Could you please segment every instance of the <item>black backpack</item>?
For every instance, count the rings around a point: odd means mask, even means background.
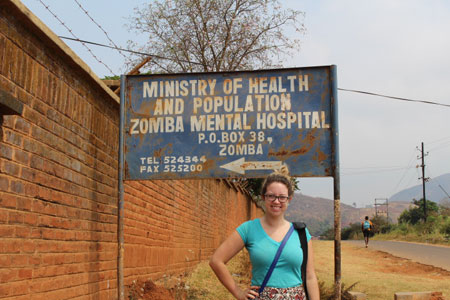
[[[294,227],[297,231],[298,235],[299,235],[300,243],[303,253],[303,260],[301,268],[301,274],[303,283],[303,287],[306,295],[308,299],[308,294],[306,282],[306,268],[308,257],[308,249],[306,233],[305,228],[306,230],[306,224],[302,222],[293,222]]]

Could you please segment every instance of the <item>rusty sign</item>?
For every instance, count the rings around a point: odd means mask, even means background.
[[[286,164],[293,177],[332,176],[332,164],[334,152],[332,129],[336,121],[333,96],[334,66],[316,67],[240,72],[200,73],[161,75],[128,75],[122,77],[122,83],[125,87],[121,97],[122,104],[121,115],[123,123],[123,143],[125,159],[124,178],[129,180],[248,177],[262,177]]]

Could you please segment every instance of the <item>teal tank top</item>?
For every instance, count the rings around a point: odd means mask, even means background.
[[[281,242],[277,242],[267,235],[262,226],[259,219],[255,219],[242,224],[236,229],[243,241],[249,253],[252,266],[252,279],[251,284],[257,286],[261,285]],[[268,287],[284,288],[297,286],[302,284],[301,273],[301,267],[303,259],[303,253],[301,249],[298,233],[294,231],[285,246],[274,270],[267,284]],[[307,242],[312,238],[307,228],[306,229]]]

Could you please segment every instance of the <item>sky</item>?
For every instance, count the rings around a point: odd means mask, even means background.
[[[450,106],[450,2],[445,0],[400,0],[396,1],[386,0],[373,1],[347,0],[336,1],[328,0],[282,1],[283,5],[304,12],[305,33],[294,38],[301,38],[301,47],[294,56],[286,60],[284,67],[299,67],[337,65],[338,89],[349,89],[408,99],[434,102]],[[343,203],[363,207],[374,204],[376,199],[385,199],[406,188],[421,184],[420,154],[421,142],[425,149],[425,176],[431,179],[450,172],[450,107],[399,100],[339,90],[338,95],[340,178],[340,199]],[[58,36],[73,37],[68,29],[79,39],[110,45],[114,42],[118,47],[125,48],[128,40],[144,42],[143,38],[129,31],[126,26],[133,15],[133,9],[150,1],[138,0],[125,1],[97,0],[21,0],[25,5]],[[100,77],[124,74],[124,56],[116,50],[90,45],[89,50],[77,42],[62,40]],[[306,195],[334,199],[333,178],[300,178],[300,192]]]

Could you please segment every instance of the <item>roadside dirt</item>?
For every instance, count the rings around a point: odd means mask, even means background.
[[[132,300],[175,300],[174,292],[161,286],[157,285],[151,280],[145,281],[137,280],[139,281],[134,281],[131,285],[127,287],[128,293],[127,299]]]
[[[394,299],[394,292],[434,291],[433,300],[450,300],[449,295],[450,289],[443,283],[450,282],[450,272],[443,269],[418,263],[383,252],[345,244],[342,248],[342,278],[347,286],[358,282],[353,290],[365,293],[369,299]],[[161,284],[150,281],[137,281],[128,287],[128,294],[127,299],[134,300],[186,300],[185,283],[186,278],[178,277],[173,284],[165,284],[166,288]],[[313,241],[316,270],[319,280],[332,284],[333,280],[333,243],[328,241]],[[217,287],[222,288],[217,280]],[[215,275],[211,271],[211,276]],[[209,289],[214,288],[209,285]]]
[[[355,287],[351,290],[366,293],[368,299],[386,300],[390,300],[394,298],[394,294],[398,292],[421,292],[428,291],[442,293],[441,298],[438,293],[435,299],[450,299],[450,287],[446,283],[450,282],[450,272],[444,269],[418,263],[383,252],[350,243],[342,243],[341,253],[342,271],[341,269],[342,281],[347,287],[355,283]],[[319,279],[331,285],[334,281],[334,276],[333,269],[334,263],[333,242],[329,241],[313,241],[316,271]]]
[[[420,276],[432,279],[441,279],[443,276],[450,277],[450,272],[446,270],[432,266],[422,264],[414,262],[412,262],[408,259],[396,257],[388,253],[380,251],[371,251],[370,256],[373,260],[380,262],[377,266],[376,269],[381,272],[386,273],[402,274],[413,275],[420,275]]]

